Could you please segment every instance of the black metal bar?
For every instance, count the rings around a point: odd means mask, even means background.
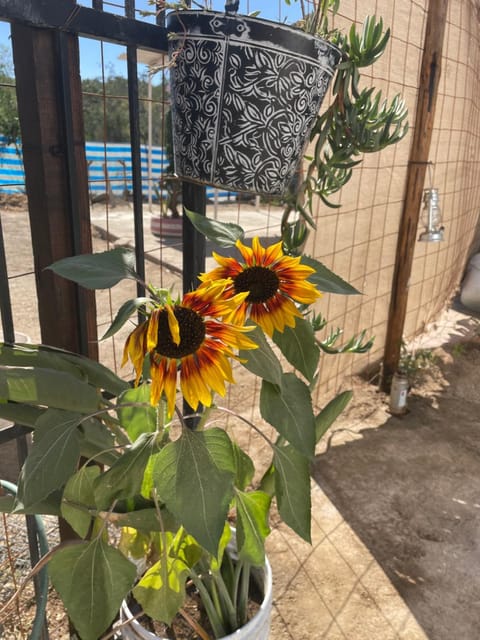
[[[127,65],[130,137],[132,165],[132,177],[135,249],[136,261],[136,270],[141,279],[145,281],[144,240],[142,178],[140,144],[139,97],[139,90],[136,45],[127,45]],[[127,15],[130,19],[134,14],[135,8],[133,0],[126,0],[125,7]],[[137,282],[137,292],[140,297],[145,294],[145,288]]]
[[[31,432],[31,429],[17,424],[12,424],[11,426],[4,428],[0,429],[0,445],[4,444],[10,441],[26,435]]]
[[[195,229],[185,214],[185,210],[189,210],[201,215],[205,215],[206,211],[206,188],[196,184],[185,182],[183,184],[183,207],[184,211],[183,224],[183,291],[187,292],[198,286],[198,275],[205,271],[206,249],[206,244],[205,237]]]
[[[0,18],[10,21],[14,21],[35,27],[56,28],[76,34],[126,45],[133,45],[156,52],[166,52],[168,48],[167,30],[156,25],[131,18],[112,14],[92,8],[80,6],[71,0],[63,0],[59,2],[38,2],[38,0],[0,0]]]
[[[78,173],[76,169],[77,165],[75,153],[75,144],[72,115],[72,102],[69,78],[69,62],[67,34],[60,31],[56,31],[58,74],[60,88],[59,93],[63,114],[63,119],[65,146],[67,178],[68,207],[66,213],[71,219],[73,255],[77,255],[82,252],[81,231],[80,227],[79,188],[77,177]],[[79,339],[80,354],[89,355],[89,342],[87,325],[86,321],[87,311],[84,294],[78,286],[76,290],[78,317]]]
[[[15,341],[14,332],[14,328],[8,277],[3,230],[0,214],[0,310],[3,334],[3,339],[5,342],[12,343]]]

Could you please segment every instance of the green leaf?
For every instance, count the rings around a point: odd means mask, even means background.
[[[22,482],[20,477],[17,495],[15,502],[14,513],[17,514],[22,514],[33,515],[38,514],[60,516],[61,512],[61,502],[63,491],[61,490],[57,490],[53,492],[44,499],[34,504],[25,507],[18,492],[21,492],[21,486]]]
[[[349,390],[341,393],[329,402],[315,418],[316,443],[318,443],[322,437],[345,408],[353,397],[353,392]]]
[[[254,341],[258,346],[258,348],[239,352],[239,356],[244,367],[255,375],[276,385],[281,384],[282,376],[282,369],[279,361],[277,357],[267,341],[263,332],[258,326],[255,330],[249,333],[248,337]]]
[[[117,406],[117,412],[121,425],[127,432],[130,439],[134,441],[143,433],[151,433],[155,431],[157,427],[157,408],[150,405],[150,384],[145,383],[134,388],[130,388],[120,396]],[[129,404],[134,406],[125,406]]]
[[[302,256],[301,262],[315,269],[315,273],[309,276],[308,280],[316,286],[321,292],[345,295],[358,295],[361,293],[351,285],[344,281],[342,278],[331,271],[320,262],[308,256]]]
[[[106,289],[114,286],[123,279],[138,279],[135,269],[135,256],[132,251],[123,247],[120,247],[112,250],[100,253],[79,255],[65,258],[58,261],[47,267],[55,273],[88,289]]]
[[[235,491],[235,501],[237,509],[237,522],[236,533],[239,558],[255,565],[262,566],[265,561],[265,540],[271,531],[268,525],[268,518],[271,501],[271,497],[262,491],[246,492]]]
[[[207,238],[216,244],[225,248],[234,246],[238,239],[243,240],[244,236],[244,230],[238,225],[231,223],[225,223],[205,217],[192,211],[186,210],[186,214],[195,228]]]
[[[315,447],[315,420],[313,412],[310,392],[307,386],[291,372],[283,375],[281,388],[264,380],[262,384],[260,398],[260,411],[263,418],[273,426],[289,442],[300,452],[307,456],[313,456]]]
[[[32,405],[40,405],[74,412],[93,413],[98,409],[99,401],[99,394],[95,388],[68,373],[41,368],[13,367],[0,366],[0,402],[8,401]]]
[[[88,459],[93,459],[100,464],[112,466],[120,455],[115,448],[115,439],[113,434],[105,423],[95,418],[90,418],[82,422],[79,431],[79,443],[82,456]]]
[[[45,410],[40,408],[11,402],[0,402],[0,418],[6,420],[28,427],[34,428],[37,420],[43,414]]]
[[[160,511],[162,517],[160,522],[157,509],[152,507],[124,513],[119,513],[115,512],[109,513],[109,522],[118,527],[128,527],[133,528],[144,533],[148,533],[156,531],[168,531],[177,530],[178,526],[171,515],[163,506]]]
[[[136,570],[133,564],[118,550],[110,546],[100,537],[90,542],[86,542],[73,546],[63,548],[56,552],[49,564],[49,574],[53,584],[63,601],[72,623],[82,640],[98,640],[99,636],[107,629],[118,613],[122,602],[132,587],[136,576]]]
[[[234,485],[241,490],[243,490],[252,482],[255,470],[254,464],[251,458],[245,453],[241,447],[234,442],[232,442],[235,461],[235,478]]]
[[[318,365],[320,351],[315,340],[315,334],[311,324],[307,321],[301,318],[296,318],[295,328],[285,327],[283,334],[275,330],[273,340],[277,345],[290,364],[302,373],[309,382],[313,381]]]
[[[52,492],[62,488],[70,477],[75,472],[80,454],[78,427],[83,416],[75,413],[55,410],[47,410],[39,420],[34,434],[33,445],[21,471],[18,493],[19,501],[27,508],[44,499]]]
[[[185,582],[188,576],[190,568],[201,558],[202,550],[191,536],[185,536],[182,530],[174,536],[168,532],[159,536],[162,541],[161,556],[160,560],[147,571],[133,591],[133,595],[147,614],[154,619],[170,624],[185,600]]]
[[[92,516],[88,509],[95,509],[95,500],[93,486],[94,481],[100,473],[100,468],[97,466],[84,466],[68,480],[64,490],[61,511],[62,517],[69,523],[72,528],[81,538],[85,538],[89,532],[92,520]]]
[[[222,463],[222,469],[216,463],[217,453],[211,443],[211,433],[208,437],[205,432],[194,432],[184,428],[180,438],[174,442],[170,443],[158,454],[154,471],[154,482],[159,496],[169,510],[185,528],[207,550],[215,556],[223,530],[233,492],[233,472],[224,470],[225,466],[232,469],[235,462]]]
[[[275,491],[277,503],[280,515],[284,522],[306,541],[311,543],[311,491],[308,459],[290,446],[280,447],[274,445]]]
[[[131,447],[124,451],[123,455],[117,460],[109,470],[99,476],[95,483],[95,498],[99,509],[109,509],[114,500],[131,498],[140,493],[144,474],[147,463],[154,450],[157,434],[142,434]]]
[[[114,320],[106,333],[102,336],[101,340],[104,340],[112,336],[119,331],[130,318],[138,309],[143,307],[151,301],[149,298],[143,297],[139,297],[125,302],[119,309]]]

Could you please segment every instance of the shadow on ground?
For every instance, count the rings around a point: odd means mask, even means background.
[[[439,375],[443,378],[434,393],[429,388],[409,397],[409,413],[401,417],[390,416],[381,427],[361,430],[359,438],[329,449],[325,454],[317,456],[314,466],[314,478],[385,571],[431,640],[474,640],[480,637],[480,383],[480,347],[478,342],[445,346]]]

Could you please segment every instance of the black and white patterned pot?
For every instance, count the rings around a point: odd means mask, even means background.
[[[184,179],[238,191],[281,196],[286,190],[298,166],[317,114],[341,55],[336,47],[321,39],[294,28],[261,19],[206,11],[181,11],[168,15],[167,30],[177,36],[170,39],[172,110],[175,172]]]

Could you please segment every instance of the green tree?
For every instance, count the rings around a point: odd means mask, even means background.
[[[10,50],[6,46],[0,45],[0,134],[5,137],[4,144],[16,144],[20,136],[20,132],[14,76]]]

